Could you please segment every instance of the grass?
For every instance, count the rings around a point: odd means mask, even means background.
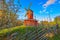
[[[18,35],[17,35],[17,39],[20,38],[20,36],[22,36],[29,32],[29,31],[34,32],[36,30],[36,27],[27,27],[23,25],[22,26],[16,26],[16,27],[8,28],[8,29],[2,29],[2,30],[0,30],[0,40],[4,40],[4,38],[7,38],[7,36],[9,37],[11,34],[16,33],[17,31]],[[39,27],[39,29],[43,28],[43,27]],[[19,36],[19,35],[21,35]],[[25,38],[25,37],[24,37]]]
[[[23,25],[22,26],[18,26],[6,29],[4,29],[0,30],[0,37],[6,37],[9,33],[9,35],[13,33],[18,32],[20,36],[21,35],[22,35],[26,33],[27,32],[36,30],[36,27],[27,27]],[[56,35],[53,37],[48,39],[51,40],[60,40],[60,34]],[[39,27],[39,29],[43,28],[44,27]]]
[[[26,33],[26,30],[31,31],[35,30],[35,27],[27,27],[23,25],[21,26],[14,27],[12,28],[4,29],[0,30],[0,36],[6,36],[7,34],[11,34],[15,32],[21,32],[22,34]]]
[[[60,40],[60,34],[58,34],[53,37],[48,39],[51,40]]]
[[[6,34],[11,32],[15,30],[15,31],[21,27],[14,27],[12,28],[11,28],[0,30],[0,35],[6,35]]]

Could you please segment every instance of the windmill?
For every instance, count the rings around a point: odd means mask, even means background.
[[[24,25],[29,26],[37,26],[38,24],[37,19],[36,21],[33,17],[33,12],[30,8],[32,4],[31,2],[29,6],[28,7],[28,8],[29,9],[25,8],[26,12],[25,17],[28,16],[26,17],[29,18],[24,20]]]
[[[29,9],[30,11],[30,8],[32,4],[32,2],[31,2],[28,7],[28,10],[26,7],[25,10],[27,11],[25,15],[25,17],[26,17],[28,13],[27,13]]]
[[[27,16],[28,19],[33,19],[33,12],[30,8],[32,4],[31,2],[29,6],[28,7],[28,8],[29,9],[25,8],[26,12],[25,17]]]

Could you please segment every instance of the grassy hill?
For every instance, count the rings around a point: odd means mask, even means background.
[[[44,31],[47,31],[45,30],[41,31],[41,29],[44,29],[42,26],[38,27],[39,28],[35,27],[27,27],[23,25],[22,26],[12,27],[13,28],[4,29],[0,30],[0,40],[3,40],[10,37],[12,34],[14,37],[14,34],[17,33],[17,35],[15,35],[16,36],[15,40],[19,40],[17,39],[21,37],[21,36],[25,36],[21,38],[24,40],[23,38],[25,38],[27,33],[28,35],[32,34],[30,33],[36,31],[38,29],[40,29],[40,30],[37,31],[41,33]],[[56,35],[53,37],[48,39],[51,40],[59,40],[60,38],[60,34]],[[31,36],[31,37],[35,35],[35,34],[34,32]]]

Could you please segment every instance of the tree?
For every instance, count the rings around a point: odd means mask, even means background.
[[[3,9],[0,9],[0,28],[5,28],[8,27],[9,28],[9,27],[15,27],[15,26],[18,26],[16,25],[17,24],[17,20],[18,20],[17,18],[18,18],[18,15],[16,14],[19,10],[20,9],[20,5],[18,6],[14,4],[14,2],[13,2],[14,0],[13,1],[12,0],[9,0],[10,3],[6,3],[6,0],[2,0],[3,1],[3,4],[2,5],[6,5],[6,7],[2,6],[3,7]],[[11,5],[10,3],[12,3]],[[11,6],[13,6],[11,7]],[[16,6],[16,8],[15,7]],[[14,6],[15,5],[15,6]],[[13,7],[13,8],[12,8]]]
[[[19,20],[17,20],[16,25],[18,26],[23,25],[23,21]]]
[[[56,22],[52,21],[54,22],[49,22],[49,24],[52,28],[53,27],[56,25]]]
[[[48,26],[48,21],[41,21],[41,24],[44,26]]]
[[[60,16],[56,16],[58,17],[55,17],[54,22],[55,20],[56,24],[60,25]]]
[[[10,14],[7,14],[7,11],[3,10],[0,10],[1,15],[0,16],[0,27],[4,28],[7,27],[11,27],[16,26],[17,17],[19,17],[17,15],[11,12]],[[4,12],[5,12],[5,13],[4,14]]]

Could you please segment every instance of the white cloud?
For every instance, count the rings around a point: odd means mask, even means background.
[[[46,8],[47,7],[52,4],[53,4],[57,1],[55,0],[49,0],[42,6]]]
[[[43,12],[46,12],[46,9],[44,9]]]
[[[46,18],[44,18],[43,21],[48,21],[48,19]]]
[[[52,18],[52,21],[54,21],[54,18]]]
[[[40,9],[39,13],[42,14],[42,11]]]
[[[54,18],[48,18],[48,22],[53,22],[54,20]]]
[[[46,9],[42,10],[38,12],[41,13],[41,14],[46,12]]]

